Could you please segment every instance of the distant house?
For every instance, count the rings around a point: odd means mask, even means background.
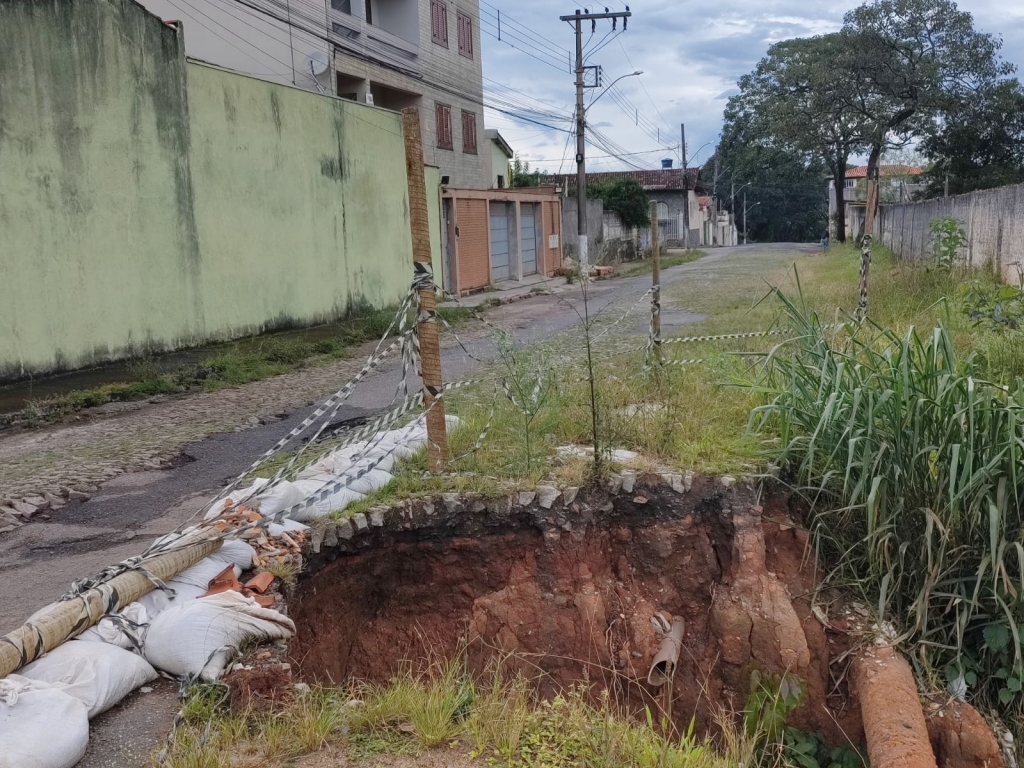
[[[882,165],[879,170],[879,204],[891,204],[909,201],[926,186],[919,180],[925,170],[919,167],[902,165]],[[857,237],[862,233],[853,231],[855,225],[859,226],[864,221],[863,210],[856,211],[851,209],[865,209],[867,202],[867,165],[848,169],[845,177],[844,192],[846,232],[849,237]],[[837,208],[834,179],[830,179],[828,185],[829,207],[829,221],[834,222]]]
[[[514,155],[513,150],[496,129],[487,129],[484,134],[487,141],[490,163],[490,188],[495,189],[503,189],[509,186],[510,164]]]
[[[690,246],[705,245],[698,222],[701,216],[698,196],[706,191],[700,168],[689,168],[684,176],[683,170],[669,167],[660,169],[586,174],[588,184],[605,183],[628,179],[638,182],[647,194],[648,198],[657,203],[659,226],[662,241],[669,245],[683,245],[684,206],[689,205],[690,233],[688,239]],[[550,177],[550,182],[568,191],[576,187],[576,174],[567,174]]]

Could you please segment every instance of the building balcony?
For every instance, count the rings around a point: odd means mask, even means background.
[[[331,31],[330,37],[337,49],[417,73],[421,71],[418,10],[415,0],[332,0],[328,15]]]

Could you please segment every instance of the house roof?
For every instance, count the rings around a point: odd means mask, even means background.
[[[511,147],[496,129],[485,129],[485,139],[495,142],[505,155],[510,159],[514,158],[514,153]]]
[[[923,175],[924,169],[915,166],[899,165],[884,165],[879,167],[879,173],[881,177],[902,177]],[[867,166],[861,166],[847,170],[845,179],[858,179],[867,178]]]
[[[699,207],[702,209],[711,207],[713,203],[713,198],[710,196],[703,196],[699,198]]]
[[[627,179],[635,180],[646,190],[657,190],[682,191],[686,188],[682,169],[656,169],[652,170],[643,170],[600,173],[587,173],[588,183],[612,182]],[[689,188],[698,189],[702,186],[702,172],[700,168],[691,168],[686,170],[689,181]],[[575,184],[576,174],[565,174],[555,177],[558,183],[568,186]]]

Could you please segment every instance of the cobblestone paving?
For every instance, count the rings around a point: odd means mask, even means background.
[[[23,500],[40,508],[59,505],[60,499],[94,492],[101,483],[125,472],[163,468],[176,459],[186,446],[214,434],[251,428],[318,401],[356,375],[376,344],[361,345],[350,358],[325,365],[311,367],[230,389],[118,406],[113,414],[107,406],[85,416],[82,422],[0,435],[0,531],[33,513],[21,504]],[[464,339],[483,334],[475,324],[459,332]],[[384,369],[398,364],[391,360]]]

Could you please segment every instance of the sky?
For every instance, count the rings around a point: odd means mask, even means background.
[[[663,157],[679,161],[680,123],[686,123],[689,166],[702,165],[713,152],[721,128],[723,109],[740,76],[752,70],[774,41],[838,31],[844,13],[857,4],[851,0],[632,0],[628,31],[609,36],[610,22],[601,21],[593,38],[587,28],[583,36],[593,54],[588,63],[604,68],[604,84],[640,69],[644,75],[624,78],[589,109],[588,121],[611,144],[611,149],[588,145],[588,171],[627,170],[630,166],[609,154],[624,155],[635,167],[658,168]],[[516,100],[551,114],[529,123],[489,109],[486,115],[487,128],[496,128],[531,167],[552,172],[573,170],[575,141],[567,148],[567,132],[575,102],[574,78],[568,64],[575,45],[574,30],[557,16],[571,14],[584,4],[561,4],[545,0],[480,0],[485,94]],[[974,14],[976,29],[1003,36],[1002,57],[1024,69],[1024,0],[960,0],[959,7]],[[621,11],[628,0],[606,1],[610,10]],[[495,38],[501,13],[502,42]],[[586,92],[588,101],[599,93],[599,89]]]

